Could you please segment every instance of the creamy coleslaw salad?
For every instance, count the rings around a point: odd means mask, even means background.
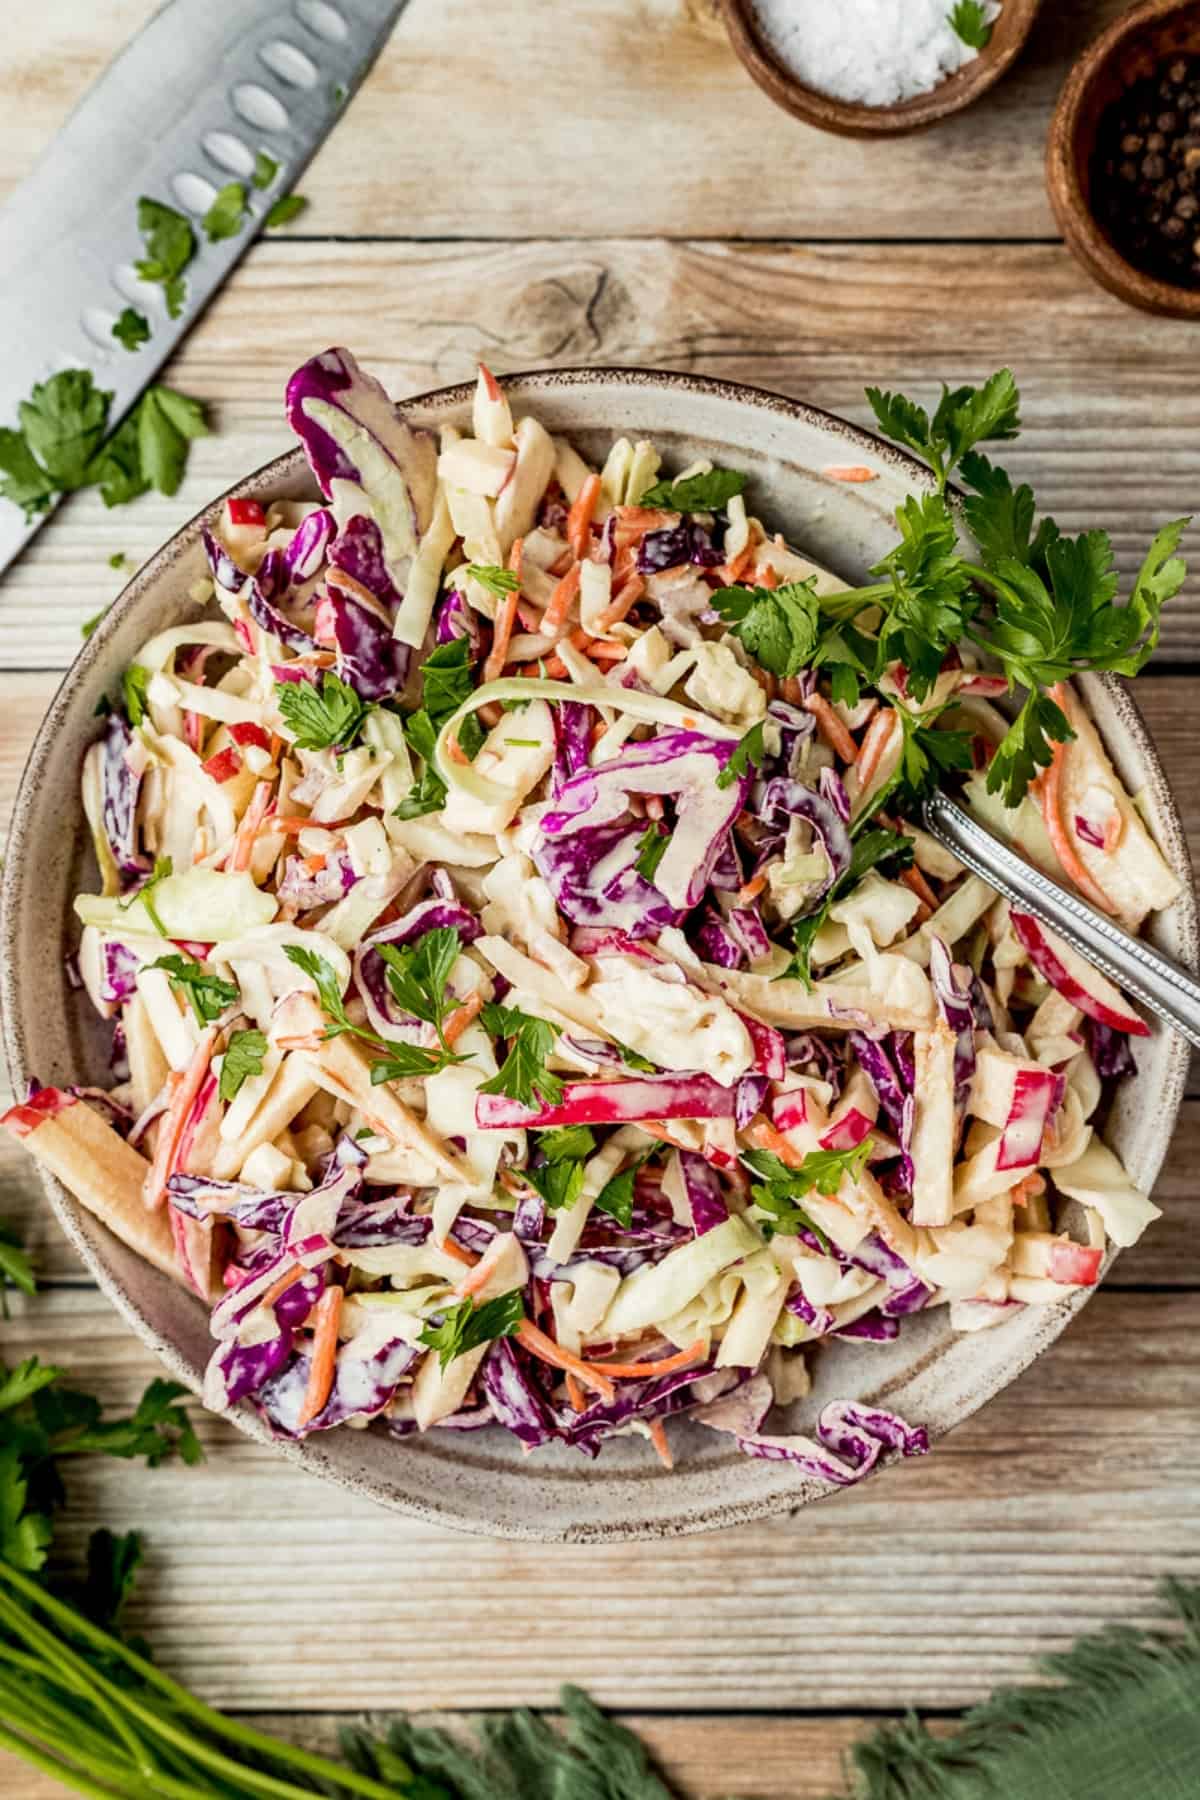
[[[115,1231],[211,1307],[210,1405],[248,1401],[292,1437],[377,1418],[393,1433],[503,1425],[530,1450],[558,1440],[593,1456],[611,1435],[643,1434],[670,1465],[666,1421],[681,1413],[839,1484],[858,1478],[885,1449],[923,1450],[923,1431],[869,1406],[825,1406],[811,1438],[770,1432],[767,1411],[808,1391],[810,1348],[842,1338],[888,1342],[913,1313],[944,1305],[955,1330],[976,1332],[1096,1282],[1108,1244],[1131,1244],[1157,1212],[1095,1130],[1108,1084],[1128,1073],[1144,1021],[1112,985],[903,817],[919,761],[961,769],[969,802],[1038,863],[1135,929],[1180,890],[1070,687],[1053,690],[1075,733],[1015,808],[987,792],[988,759],[1009,728],[995,702],[1008,684],[962,648],[918,700],[898,660],[869,691],[812,662],[778,675],[842,586],[751,515],[739,475],[702,463],[665,480],[653,444],[620,440],[598,470],[530,415],[514,421],[501,386],[481,370],[471,432],[415,430],[346,351],[328,351],[296,373],[287,403],[321,489],[322,503],[227,501],[205,540],[210,571],[186,619],[145,644],[83,765],[82,790],[102,891],[79,895],[78,980],[115,1033],[112,1089],[35,1089],[5,1123]]]

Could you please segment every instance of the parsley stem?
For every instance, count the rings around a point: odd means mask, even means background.
[[[179,1714],[189,1714],[216,1735],[255,1750],[278,1762],[286,1763],[368,1800],[395,1800],[395,1790],[290,1743],[262,1733],[242,1721],[228,1717],[205,1704],[122,1642],[109,1634],[10,1565],[0,1559],[0,1582],[14,1588],[29,1608],[44,1611],[57,1626],[109,1656],[120,1658],[144,1683],[160,1692]],[[259,1775],[243,1764],[233,1764],[194,1739],[182,1739],[182,1748],[203,1760],[214,1756],[244,1784],[257,1783],[263,1793],[294,1800],[296,1788]],[[141,1710],[131,1704],[129,1690],[96,1677],[114,1698],[136,1714]],[[18,1629],[27,1636],[31,1624],[43,1631],[21,1608]],[[68,1645],[59,1645],[59,1660],[82,1661]],[[15,1605],[12,1600],[0,1594],[0,1616]],[[158,1730],[160,1723],[152,1718],[149,1722]]]
[[[6,1596],[0,1596],[0,1621],[7,1621],[9,1628],[39,1649],[47,1667],[56,1672],[57,1683],[75,1696],[93,1705],[117,1736],[122,1738],[136,1765],[146,1772],[152,1772],[153,1764],[148,1771],[144,1745],[105,1697],[100,1677],[96,1676],[47,1628],[28,1618],[20,1607]],[[1,1646],[0,1653],[8,1652]]]
[[[90,1771],[112,1784],[120,1781],[123,1785],[118,1791],[128,1792],[129,1769],[111,1761],[113,1750],[112,1741],[86,1724],[77,1706],[71,1706],[64,1735],[63,1709],[19,1681],[6,1680],[0,1675],[0,1708],[18,1720],[22,1729],[34,1736],[41,1745],[50,1747],[68,1763],[86,1763]],[[33,1657],[13,1657],[9,1659],[22,1668],[27,1668],[34,1682],[45,1684],[52,1681],[43,1664]],[[149,1770],[149,1774],[157,1779],[158,1770]]]
[[[845,623],[859,612],[890,598],[893,592],[893,583],[889,580],[854,589],[846,589],[819,597],[820,611]]]
[[[75,1769],[64,1770],[62,1763],[54,1758],[41,1752],[26,1740],[0,1725],[0,1746],[60,1782],[69,1781],[69,1785],[79,1793],[97,1800],[114,1800],[119,1791],[112,1784],[113,1777],[101,1776],[109,1785],[100,1787]]]

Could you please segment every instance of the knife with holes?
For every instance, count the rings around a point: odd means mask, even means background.
[[[35,383],[64,368],[87,367],[113,398],[108,425],[118,425],[252,242],[273,202],[289,193],[371,66],[407,0],[168,0],[90,89],[35,168],[0,210],[0,425],[17,425],[19,404]],[[146,254],[136,223],[138,198],[146,194],[188,215],[197,238],[197,253],[185,271],[186,298],[179,318],[168,317],[162,287],[139,282],[133,264]],[[237,236],[209,244],[200,223],[219,187],[232,180],[244,182],[249,213]],[[49,514],[26,521],[19,507],[0,499],[0,570],[6,568]],[[112,324],[128,304],[149,320],[152,336],[140,349],[128,353],[111,335]],[[269,190],[258,191],[250,180],[259,151],[279,165]]]

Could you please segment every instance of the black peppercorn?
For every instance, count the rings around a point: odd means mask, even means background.
[[[1148,272],[1169,281],[1193,283],[1200,272],[1200,58],[1177,53],[1146,77],[1132,84],[1100,117],[1091,169],[1091,195],[1097,219],[1122,254]]]

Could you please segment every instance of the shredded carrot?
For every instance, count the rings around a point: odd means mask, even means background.
[[[436,1247],[442,1252],[453,1260],[461,1263],[468,1267],[474,1267],[481,1259],[473,1253],[464,1249],[448,1236]]]
[[[271,800],[273,783],[267,779],[257,783],[252,797],[238,826],[233,845],[225,865],[228,871],[243,871],[249,868],[255,842],[265,819]]]
[[[173,1072],[171,1100],[161,1122],[153,1162],[145,1178],[143,1191],[146,1205],[154,1210],[164,1203],[168,1179],[173,1171],[187,1117],[208,1073],[219,1029],[213,1024],[202,1034],[191,1061],[184,1073]]]
[[[566,666],[557,654],[552,655],[537,662],[525,665],[519,672],[524,678],[533,679],[543,677],[557,680],[566,678],[568,672]]]
[[[587,1402],[584,1391],[576,1376],[572,1372],[567,1372],[565,1380],[569,1401],[572,1408],[577,1414],[586,1410]]]
[[[853,764],[857,759],[858,747],[849,731],[837,714],[828,700],[818,693],[813,693],[800,704],[816,718],[818,730],[825,741],[844,762]]]
[[[316,1321],[313,1338],[311,1364],[305,1393],[298,1420],[300,1426],[306,1425],[318,1415],[327,1403],[333,1385],[336,1362],[339,1323],[344,1291],[340,1286],[335,1285],[326,1289],[316,1307]]]
[[[649,530],[658,529],[678,521],[680,514],[657,508],[628,505],[622,505],[615,508],[616,526],[619,541],[626,545],[638,540]]]
[[[871,482],[879,478],[876,472],[862,465],[839,466],[835,465],[826,467],[822,472],[826,478],[844,483],[859,484]]]
[[[302,1264],[297,1263],[283,1273],[265,1292],[258,1303],[262,1307],[270,1307],[307,1272]]]
[[[600,663],[616,663],[626,659],[629,653],[628,646],[598,638],[590,641],[583,653],[591,660]]]
[[[780,585],[780,578],[773,565],[767,564],[755,569],[755,581],[758,586],[771,591]]]
[[[609,728],[607,721],[598,718],[592,726],[589,735],[590,744],[594,747],[607,732]]]
[[[782,679],[780,686],[780,693],[782,698],[790,704],[799,706],[803,704],[803,687],[798,677],[793,676]]]
[[[752,546],[748,545],[732,559],[716,569],[714,573],[722,585],[729,585],[740,581],[750,564],[753,554]]]
[[[495,680],[502,674],[507,658],[508,649],[516,619],[520,592],[519,588],[505,595],[498,608],[494,625],[493,643],[484,667],[483,678],[485,682]],[[514,541],[509,558],[509,566],[519,577],[523,550],[523,539],[519,538]]]
[[[271,821],[272,831],[290,835],[294,835],[304,830],[314,826],[314,821],[310,818],[298,816],[283,816],[275,815]]]
[[[321,872],[327,866],[327,858],[322,852],[305,858],[303,865],[307,873],[314,875]]]
[[[1030,1198],[1043,1194],[1046,1190],[1046,1183],[1043,1177],[1035,1171],[1018,1182],[1011,1191],[1009,1197],[1014,1204],[1026,1204]]]
[[[607,630],[614,624],[624,619],[645,590],[646,584],[644,578],[639,575],[633,575],[622,586],[619,594],[610,605],[594,622],[594,629],[598,634]]]
[[[757,1148],[771,1151],[790,1167],[799,1167],[804,1160],[804,1153],[796,1148],[779,1130],[766,1121],[760,1119],[751,1124],[746,1130],[745,1134]]]
[[[592,473],[587,476],[568,512],[566,535],[576,561],[582,561],[588,548],[591,525],[599,498],[601,486],[599,474]]]
[[[937,911],[939,904],[937,897],[922,871],[914,865],[903,871],[899,878],[932,912]]]
[[[737,894],[736,901],[738,907],[748,907],[763,891],[767,885],[767,876],[765,872],[760,872],[740,888]]]
[[[627,1364],[607,1362],[592,1363],[587,1366],[592,1370],[613,1379],[637,1379],[667,1375],[687,1366],[702,1356],[706,1348],[706,1339],[698,1338],[689,1347],[674,1354],[658,1360]]]
[[[570,607],[579,592],[581,577],[580,563],[576,562],[557,584],[538,628],[542,634],[556,639],[562,633]]]
[[[674,1467],[673,1457],[668,1442],[664,1422],[660,1417],[649,1422],[648,1428],[650,1439],[664,1467],[670,1472]]]
[[[578,1357],[564,1349],[526,1318],[516,1332],[517,1339],[529,1353],[551,1366],[573,1375],[607,1401],[615,1399],[616,1390],[611,1380]]]
[[[1060,742],[1055,742],[1050,766],[1044,771],[1038,783],[1037,794],[1052,846],[1064,870],[1086,898],[1107,914],[1114,914],[1117,909],[1083,864],[1063,817],[1061,788],[1063,767],[1067,746]],[[1058,684],[1050,690],[1051,697],[1062,705],[1062,685]]]
[[[1117,848],[1124,834],[1125,826],[1125,820],[1123,815],[1118,811],[1109,816],[1105,824],[1103,835],[1103,847],[1106,852],[1111,852]]]
[[[463,1298],[473,1295],[486,1285],[493,1274],[496,1260],[494,1256],[490,1258],[485,1254],[455,1285],[453,1291],[456,1297]],[[498,1243],[504,1242],[499,1233],[493,1242]]]
[[[443,1036],[447,1045],[453,1045],[479,1013],[483,1004],[483,995],[476,990],[451,1014],[444,1027]]]
[[[902,729],[900,722],[893,708],[887,707],[878,711],[872,719],[859,749],[856,767],[860,784],[860,792],[864,791],[877,771],[896,731]]]
[[[446,753],[449,760],[460,765],[467,765],[470,760],[455,736],[450,736],[447,740]]]

